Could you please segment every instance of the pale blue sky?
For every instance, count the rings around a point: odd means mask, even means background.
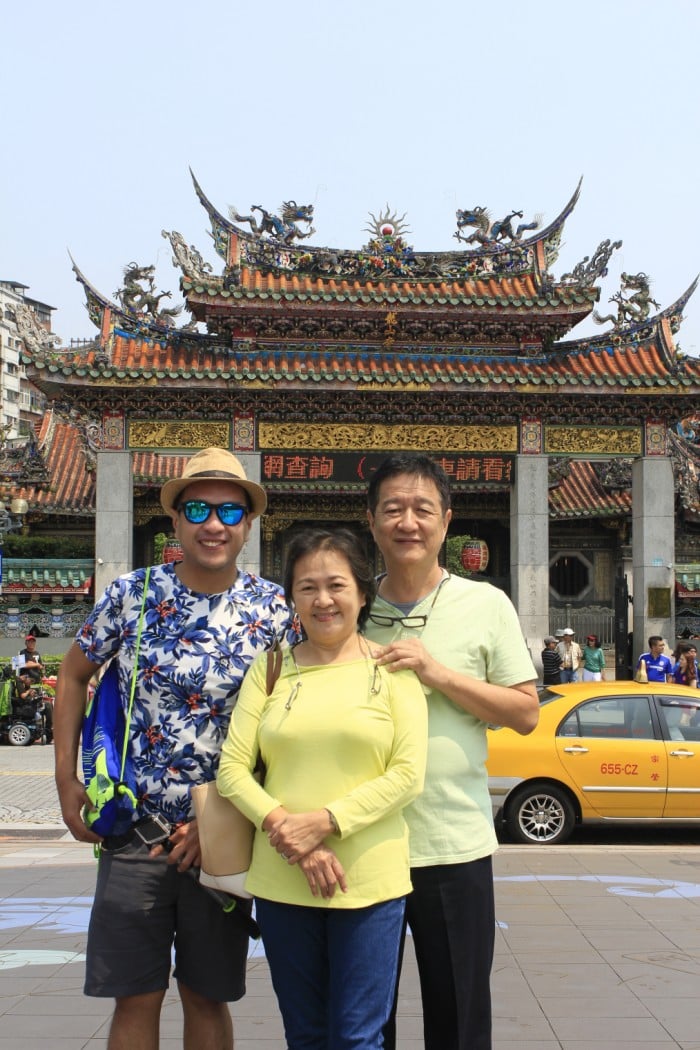
[[[0,20],[4,157],[0,173],[0,277],[29,284],[29,294],[58,308],[53,325],[62,338],[94,336],[66,251],[99,290],[112,296],[128,262],[157,263],[158,287],[177,292],[178,276],[161,229],[178,230],[221,272],[188,172],[190,165],[210,199],[225,214],[230,203],[245,211],[256,202],[274,211],[284,198],[315,204],[316,245],[357,248],[366,242],[367,216],[389,204],[410,226],[409,242],[419,251],[452,249],[456,208],[487,205],[495,217],[515,208],[553,220],[584,176],[581,199],[567,223],[555,277],[570,269],[605,237],[624,240],[603,283],[602,313],[624,270],[649,273],[654,297],[666,308],[700,272],[700,196],[698,192],[700,4],[695,0],[590,0],[586,3],[445,0],[439,5],[417,0],[243,4],[221,0],[92,1],[27,0],[5,5]],[[678,340],[685,352],[700,356],[700,289],[689,304]],[[588,321],[573,334],[602,331]]]

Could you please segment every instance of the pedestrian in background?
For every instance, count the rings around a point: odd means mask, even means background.
[[[664,653],[665,644],[662,636],[649,636],[648,641],[649,650],[641,654],[637,662],[636,671],[639,672],[643,661],[646,669],[647,681],[654,682],[669,683],[673,682],[673,663]]]
[[[553,636],[549,635],[544,638],[544,648],[541,654],[541,658],[543,670],[543,685],[550,685],[558,684],[562,681],[560,673],[562,664],[560,655],[557,650],[557,639]]]
[[[678,684],[682,684],[697,689],[698,672],[697,667],[697,652],[696,643],[688,641],[680,641],[674,651],[672,658],[674,662],[673,669],[673,680]]]
[[[24,657],[24,662],[20,669],[21,673],[27,675],[33,684],[40,684],[44,675],[44,666],[42,658],[36,647],[36,637],[30,633],[25,637],[25,646],[20,652],[20,657]]]
[[[604,677],[605,665],[605,657],[604,652],[596,635],[592,634],[587,636],[582,655],[583,665],[583,681],[602,681]]]
[[[562,631],[561,640],[556,647],[561,659],[560,680],[562,684],[579,681],[579,670],[582,660],[582,651],[578,643],[573,640],[575,632],[569,626]]]

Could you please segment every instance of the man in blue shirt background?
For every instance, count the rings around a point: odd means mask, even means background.
[[[664,639],[660,636],[650,636],[648,640],[649,651],[641,654],[636,665],[638,671],[643,659],[645,663],[647,672],[647,678],[649,682],[656,682],[665,683],[673,681],[673,665],[670,659],[663,653],[664,647]]]

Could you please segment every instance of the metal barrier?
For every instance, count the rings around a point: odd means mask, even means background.
[[[583,644],[587,635],[596,635],[603,647],[615,646],[614,625],[614,608],[602,606],[588,606],[574,609],[570,607],[566,608],[550,608],[550,631],[553,635],[557,630],[569,627],[575,632],[575,636],[579,644]]]

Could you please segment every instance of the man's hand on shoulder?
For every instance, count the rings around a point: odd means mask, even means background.
[[[423,644],[418,638],[396,640],[383,647],[378,646],[374,643],[370,643],[371,653],[380,666],[384,666],[390,672],[406,669],[413,670],[424,685],[439,689],[442,680],[441,669],[446,670],[432,657]]]

